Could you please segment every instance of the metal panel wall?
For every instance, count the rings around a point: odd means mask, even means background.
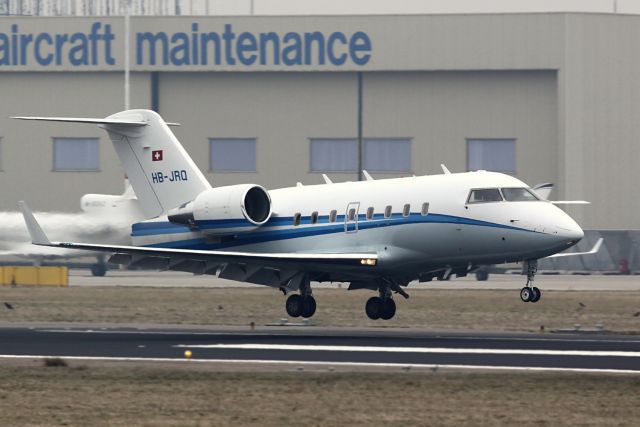
[[[123,189],[123,172],[106,133],[94,125],[41,122],[28,122],[8,119],[10,116],[23,115],[90,117],[104,117],[123,108],[123,78],[121,73],[2,73],[0,80],[0,135],[2,139],[2,171],[0,175],[0,210],[17,210],[17,200],[27,200],[34,210],[79,211],[79,199],[84,193],[105,193],[120,194]],[[100,172],[53,172],[53,148],[52,137],[100,137]],[[146,74],[133,74],[132,79],[132,106],[148,108],[150,99],[148,78]]]

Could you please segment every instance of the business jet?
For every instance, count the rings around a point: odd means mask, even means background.
[[[25,203],[19,203],[33,243],[37,245],[113,253],[109,262],[136,267],[184,271],[274,287],[289,295],[284,306],[291,317],[311,317],[317,309],[310,282],[350,282],[349,289],[368,289],[378,293],[365,303],[366,315],[372,319],[392,319],[396,311],[393,293],[409,298],[404,288],[413,280],[426,281],[466,275],[479,265],[521,262],[528,281],[519,293],[522,301],[536,303],[542,294],[534,284],[538,259],[557,255],[582,239],[583,231],[574,220],[552,203],[542,199],[523,182],[511,176],[490,172],[445,173],[440,175],[335,183],[291,187],[268,191],[260,185],[248,184],[212,187],[171,131],[168,124],[156,112],[145,110],[128,110],[102,118],[15,117],[19,119],[88,123],[97,124],[107,132],[135,192],[144,215],[150,219],[132,224],[131,246],[50,241]]]
[[[114,244],[131,244],[130,232],[132,223],[144,219],[136,197],[130,185],[126,181],[124,193],[118,195],[100,194],[84,194],[80,200],[81,211],[72,213],[54,212],[37,213],[42,224],[48,231],[52,238],[64,238],[90,242],[98,242]],[[32,245],[22,214],[18,212],[5,211],[0,213],[0,256],[25,258],[40,264],[47,262],[92,257],[96,256],[96,262],[90,265],[93,276],[103,276],[107,270],[106,258],[104,254],[97,255],[92,251],[66,250]]]

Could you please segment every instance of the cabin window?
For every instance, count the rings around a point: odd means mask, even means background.
[[[499,190],[496,188],[492,188],[490,189],[477,189],[471,190],[467,201],[469,204],[473,203],[477,203],[498,202],[503,200]]]
[[[502,188],[501,190],[505,200],[513,202],[520,201],[535,201],[539,199],[532,191],[526,188]]]
[[[301,215],[300,213],[296,213],[293,218],[293,225],[296,226],[300,225],[301,221]]]
[[[350,208],[348,212],[348,220],[351,221],[355,221],[356,215],[356,209],[354,208]]]
[[[331,210],[329,216],[329,222],[333,223],[336,222],[337,215],[337,211],[335,210]]]
[[[385,218],[390,218],[392,213],[392,207],[391,205],[387,205],[385,208],[384,215]]]
[[[311,224],[316,224],[318,221],[318,213],[317,211],[313,211],[311,215]]]
[[[421,215],[424,216],[428,215],[429,209],[429,204],[430,203],[426,202],[422,204]]]
[[[372,220],[373,218],[374,213],[374,209],[373,207],[369,207],[367,210],[366,215],[366,219],[368,220]]]
[[[405,204],[403,208],[403,215],[404,217],[408,217],[410,213],[410,204]]]

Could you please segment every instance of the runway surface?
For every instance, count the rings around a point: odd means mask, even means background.
[[[256,288],[257,285],[227,280],[205,275],[195,277],[192,273],[144,271],[126,271],[110,270],[105,277],[93,277],[88,270],[70,270],[69,283],[71,287],[115,286],[120,287],[183,287],[226,288],[249,287]],[[544,290],[581,291],[633,291],[640,290],[640,276],[630,275],[573,275],[569,274],[557,275],[547,275],[540,273],[536,278],[537,286]],[[422,283],[414,282],[410,283],[407,289],[410,293],[413,289],[463,289],[486,290],[492,289],[509,290],[520,290],[527,279],[518,274],[492,274],[488,281],[478,282],[473,275],[462,278],[454,278],[448,281],[435,281]],[[313,288],[347,288],[348,284],[342,283],[322,284],[312,283]]]
[[[334,365],[344,367],[444,367],[478,369],[553,370],[635,373],[640,373],[640,337],[603,335],[535,335],[531,334],[437,333],[395,329],[380,330],[328,329],[285,327],[252,331],[228,328],[205,330],[140,329],[40,328],[2,327],[0,331],[0,358],[58,357],[86,359],[158,361],[185,360],[185,350],[192,351],[192,362],[248,364]]]

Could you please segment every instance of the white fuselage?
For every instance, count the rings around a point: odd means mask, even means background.
[[[516,178],[498,173],[480,171],[475,172],[284,188],[270,191],[273,214],[266,224],[255,230],[219,238],[206,237],[206,227],[221,227],[215,220],[202,223],[195,229],[169,223],[166,216],[134,225],[132,235],[134,245],[191,249],[225,249],[247,252],[341,253],[369,251],[378,253],[379,259],[376,273],[416,278],[420,273],[438,268],[500,263],[542,258],[561,251],[577,243],[584,236],[581,228],[564,212],[545,200],[521,201],[500,201],[468,204],[469,190],[489,188],[528,188],[526,184]],[[227,220],[223,226],[242,227],[242,218],[236,224]]]

